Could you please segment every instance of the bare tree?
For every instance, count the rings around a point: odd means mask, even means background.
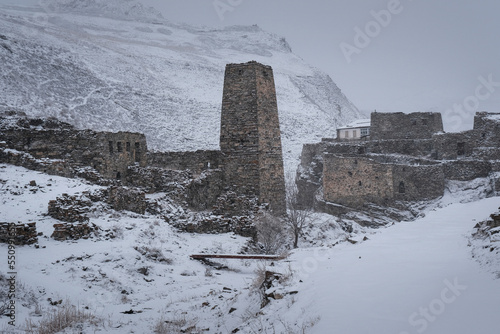
[[[291,230],[293,237],[293,248],[298,248],[298,241],[303,232],[304,227],[312,221],[312,210],[303,208],[300,204],[298,200],[298,189],[295,182],[295,177],[292,175],[288,175],[286,185],[286,193],[287,211],[288,215],[287,224]]]
[[[257,233],[257,238],[265,254],[276,254],[284,248],[287,239],[284,227],[284,225],[280,219],[274,216],[268,212],[262,212],[258,218],[256,223]]]

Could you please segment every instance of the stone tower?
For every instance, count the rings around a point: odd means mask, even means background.
[[[221,120],[220,148],[224,156],[224,172],[226,185],[245,195],[256,196],[260,203],[268,203],[271,210],[277,215],[286,213],[284,173],[280,129],[274,80],[272,68],[253,61],[242,64],[226,64],[224,83]]]

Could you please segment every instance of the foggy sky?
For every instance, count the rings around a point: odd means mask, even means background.
[[[154,7],[161,11],[164,17],[172,21],[215,27],[258,24],[262,29],[285,37],[295,53],[312,65],[327,72],[347,96],[359,109],[369,111],[442,111],[447,120],[453,119],[453,126],[447,130],[457,130],[471,127],[472,116],[475,110],[500,111],[500,2],[493,0],[266,0],[140,0],[143,4]],[[16,3],[36,3],[38,0],[17,0]],[[0,0],[0,3],[12,3],[14,0]]]

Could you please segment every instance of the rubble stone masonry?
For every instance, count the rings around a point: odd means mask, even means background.
[[[222,107],[220,145],[224,160],[224,172],[225,182],[228,187],[232,187],[239,193],[257,197],[260,203],[268,203],[271,210],[277,214],[286,213],[284,174],[280,129],[274,80],[272,68],[255,62],[249,62],[244,64],[227,64],[225,74]]]
[[[474,119],[474,129],[458,133],[444,133],[440,113],[390,113],[386,114],[374,112],[371,116],[370,140],[343,142],[333,139],[323,139],[320,143],[304,145],[296,181],[299,192],[299,198],[304,207],[321,209],[321,203],[338,204],[356,208],[366,203],[373,203],[390,206],[396,201],[416,201],[436,198],[443,195],[446,181],[465,181],[489,177],[495,188],[489,192],[493,194],[499,191],[500,163],[500,113],[477,112]]]

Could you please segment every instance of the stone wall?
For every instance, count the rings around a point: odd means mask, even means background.
[[[431,157],[435,155],[435,141],[432,139],[391,139],[387,140],[374,140],[359,142],[324,142],[324,152],[335,154],[367,154],[371,153],[378,154],[394,154],[394,153],[417,157]]]
[[[16,223],[0,222],[0,243],[12,243],[16,245],[26,245],[33,244],[38,242],[38,236],[35,222],[29,223]]]
[[[70,240],[87,239],[98,233],[99,229],[95,224],[90,225],[86,223],[68,224],[66,223],[59,223],[53,225],[54,231],[51,236],[54,239],[60,241]]]
[[[186,187],[193,178],[191,171],[177,170],[169,170],[157,167],[149,167],[129,166],[125,182],[127,185],[143,189],[146,193],[164,192],[168,194],[172,194],[179,191],[183,188]]]
[[[491,147],[498,147],[500,142],[500,113],[479,112],[475,114],[474,121],[473,129],[478,132],[478,146]]]
[[[217,169],[222,166],[223,158],[221,151],[209,151],[197,150],[199,151],[185,152],[149,152],[147,156],[148,166],[174,170],[189,170],[196,174],[199,174],[206,170],[213,169]]]
[[[393,198],[392,166],[385,164],[381,164],[371,159],[364,157],[355,157],[339,156],[328,154],[324,154],[323,184],[323,196],[326,201],[356,207],[362,206],[366,202],[372,202],[382,204],[386,203]]]
[[[371,114],[371,121],[370,136],[371,140],[392,139],[422,139],[431,138],[433,134],[443,132],[443,126],[441,114],[433,112],[420,112],[407,114],[399,112],[397,113],[379,113],[375,112]]]
[[[393,174],[393,183],[394,199],[408,201],[417,201],[437,198],[444,195],[445,181],[443,165],[441,164],[417,165],[410,165],[392,164]]]
[[[234,233],[245,237],[249,237],[255,240],[257,239],[257,231],[255,226],[250,218],[243,216],[228,217],[218,216],[211,216],[205,218],[198,222],[178,223],[180,222],[175,223],[174,226],[179,229],[186,232],[191,233],[215,234],[230,233]]]
[[[115,187],[117,186],[108,188],[106,192],[107,196],[107,203],[111,205],[114,210],[119,211],[125,210],[133,212],[140,214],[144,214],[147,207],[147,203],[145,193],[141,191],[134,189],[122,187]]]
[[[472,156],[474,151],[477,146],[477,136],[478,132],[474,130],[464,131],[465,132],[455,133],[438,134],[433,137],[435,150],[435,158],[441,160],[454,160]]]
[[[58,197],[54,200],[50,200],[48,204],[48,215],[53,218],[61,221],[70,222],[82,222],[90,220],[86,214],[89,212],[90,207],[92,207],[93,203],[87,196],[83,195],[74,195],[72,196],[65,193]]]
[[[87,191],[73,195],[69,195],[65,193],[53,200],[49,201],[48,206],[48,215],[53,218],[62,221],[71,223],[78,222],[82,223],[89,220],[88,214],[95,210],[94,206],[99,203],[104,204],[108,207],[118,211],[126,210],[140,214],[144,214],[148,204],[146,200],[145,193],[136,189],[115,186],[111,186],[106,189],[102,189],[91,192]]]
[[[296,183],[298,192],[297,195],[297,202],[301,208],[312,208],[314,204],[314,197],[322,185],[323,165],[323,159],[324,143],[320,143],[316,144],[304,144],[301,156],[301,162],[297,170],[296,177]]]
[[[483,178],[488,176],[492,170],[492,164],[488,161],[466,160],[456,160],[452,161],[448,161],[444,163],[444,177],[449,180],[467,181],[472,180],[476,178]]]
[[[268,203],[271,210],[278,214],[286,213],[284,174],[280,131],[275,88],[272,68],[255,62],[250,62],[243,64],[230,64],[226,65],[222,105],[220,145],[221,150],[224,155],[224,173],[226,185],[241,194],[258,197],[261,203]]]
[[[356,207],[360,207],[366,202],[387,205],[394,200],[416,201],[435,198],[444,195],[444,173],[442,165],[421,161],[399,161],[386,156],[356,156],[352,157],[327,154],[324,156],[323,185],[323,196],[325,201]]]
[[[222,170],[219,169],[215,170],[208,170],[203,172],[189,183],[186,188],[187,192],[187,201],[190,207],[195,210],[208,210],[212,209],[223,192],[224,187],[223,182],[223,174]]]

